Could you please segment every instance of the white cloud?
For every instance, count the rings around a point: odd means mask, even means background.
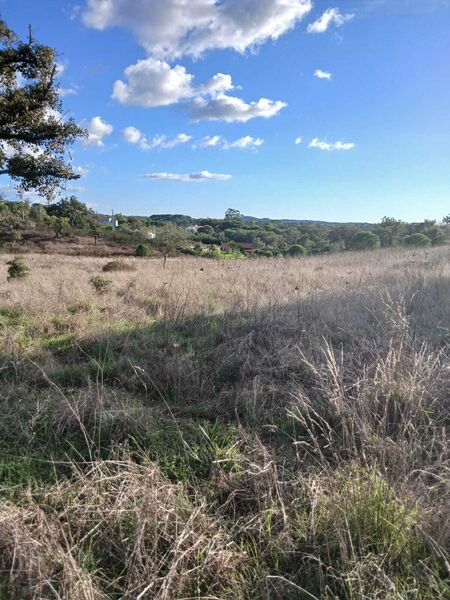
[[[216,135],[214,136],[208,136],[203,139],[198,145],[193,147],[209,148],[216,147],[220,147],[222,143],[222,139],[220,135]]]
[[[323,151],[347,151],[353,149],[356,145],[353,143],[346,143],[339,141],[334,143],[330,143],[323,141],[319,140],[318,138],[314,138],[311,142],[308,147],[311,148],[315,148],[319,149]]]
[[[225,141],[223,147],[225,150],[232,149],[256,149],[264,144],[264,140],[260,138],[254,138],[250,136],[245,136],[240,138],[233,142],[229,142]]]
[[[324,71],[320,69],[316,69],[314,73],[314,75],[315,77],[320,79],[331,80],[332,78],[332,74],[329,72]]]
[[[175,138],[169,139],[166,135],[155,136],[150,143],[150,148],[171,149],[181,144],[185,144],[191,141],[192,137],[184,133],[180,133]]]
[[[131,144],[135,144],[139,146],[142,150],[146,150],[150,149],[150,145],[148,143],[146,136],[138,129],[132,126],[128,126],[123,131],[123,136],[124,140]]]
[[[196,93],[192,85],[193,75],[189,74],[184,67],[179,65],[172,67],[166,62],[148,58],[126,68],[125,75],[127,82],[119,80],[115,82],[112,97],[122,104],[149,107],[165,106],[177,103],[183,99],[192,98]]]
[[[123,104],[142,106],[147,108],[165,106],[185,102],[189,116],[195,121],[206,120],[223,120],[229,122],[237,121],[244,122],[256,117],[271,117],[276,115],[286,104],[280,101],[274,101],[263,98],[249,104],[239,98],[224,93],[233,90],[234,86],[230,75],[221,73],[214,75],[209,81],[199,86],[194,85],[194,76],[183,67],[179,65],[172,67],[166,62],[149,58],[128,67],[125,71],[127,82],[119,80],[114,84],[113,98]]]
[[[86,145],[93,145],[99,147],[104,147],[103,139],[108,136],[113,132],[113,126],[109,124],[102,120],[101,116],[97,116],[88,121],[83,121],[80,125],[88,131],[88,136],[85,142]]]
[[[143,150],[149,150],[154,148],[171,149],[178,145],[188,143],[193,137],[183,133],[182,133],[171,139],[164,135],[155,136],[150,142],[147,138],[138,128],[131,126],[124,129],[123,133],[123,137],[128,143],[138,145]]]
[[[316,21],[309,25],[307,29],[308,33],[322,33],[326,32],[331,25],[334,24],[338,27],[342,26],[346,22],[352,19],[355,16],[352,14],[347,14],[345,15],[341,14],[338,8],[328,8]]]
[[[82,178],[87,176],[88,175],[90,171],[89,168],[81,166],[77,166],[74,170],[74,172]]]
[[[302,137],[300,136],[298,136],[295,140],[295,144],[297,145],[301,145],[303,141]]]
[[[118,26],[130,31],[151,56],[169,59],[175,59],[187,55],[198,57],[207,50],[231,48],[241,53],[264,43],[269,40],[275,40],[292,28],[312,9],[312,0],[137,0],[87,0],[87,6],[82,15],[82,20],[86,26],[101,30]]]
[[[231,142],[218,135],[213,136],[208,136],[192,147],[195,148],[219,148],[223,150],[238,149],[244,150],[247,149],[256,149],[264,144],[264,140],[260,138],[254,138],[251,136],[245,136]]]
[[[143,175],[144,178],[155,180],[186,182],[215,181],[225,181],[231,179],[233,176],[226,174],[221,174],[211,173],[205,170],[197,173],[185,174],[181,174],[162,172],[151,173]]]
[[[265,98],[249,103],[247,103],[242,99],[224,94],[219,94],[213,98],[207,99],[200,97],[194,99],[188,106],[188,113],[192,120],[197,121],[205,120],[214,121],[222,120],[226,122],[245,122],[257,117],[269,118],[278,114],[287,104],[281,101],[273,101]]]
[[[75,95],[79,94],[78,93],[78,89],[74,87],[71,87],[67,88],[59,88],[59,96],[61,97],[65,97]]]

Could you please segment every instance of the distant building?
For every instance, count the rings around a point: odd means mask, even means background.
[[[186,232],[193,234],[198,234],[199,226],[197,225],[191,225],[186,228]]]
[[[99,225],[108,226],[112,226],[110,227],[116,228],[119,226],[118,221],[113,216],[101,215],[96,215],[95,219]]]

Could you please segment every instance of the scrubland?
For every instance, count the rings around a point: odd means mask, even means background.
[[[450,397],[450,247],[415,250],[397,249],[293,259],[263,259],[240,261],[169,259],[166,270],[160,260],[125,258],[103,271],[108,259],[66,256],[26,255],[30,276],[20,281],[6,281],[6,255],[0,259],[0,598],[85,600],[102,599],[376,599],[411,600],[449,598],[449,471],[448,432]]]

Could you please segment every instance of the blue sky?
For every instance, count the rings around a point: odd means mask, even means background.
[[[259,217],[317,219],[336,221],[377,221],[386,215],[410,221],[442,217],[450,211],[450,0],[190,0],[183,9],[175,0],[36,0],[0,0],[0,10],[7,23],[23,36],[31,23],[39,41],[57,48],[63,70],[60,77],[65,112],[91,129],[87,144],[77,143],[72,150],[73,163],[84,175],[66,189],[101,211],[112,210],[129,214],[176,213],[220,217],[229,206]],[[0,185],[9,184],[3,176]]]

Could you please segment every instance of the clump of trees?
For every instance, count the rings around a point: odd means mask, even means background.
[[[105,222],[74,195],[45,205],[19,201],[10,202],[0,199],[0,241],[19,244],[28,230],[51,232],[58,238],[76,235],[92,236],[95,244],[99,238],[133,247],[137,256],[162,255],[165,265],[168,257],[179,252],[213,258],[221,256],[237,257],[250,256],[270,257],[315,255],[349,250],[360,251],[397,246],[433,246],[450,241],[449,217],[444,217],[441,223],[427,219],[420,223],[407,223],[391,218],[384,218],[379,224],[346,224],[304,223],[264,220],[252,220],[243,216],[236,210],[229,210],[223,219],[200,219],[195,221],[189,216],[175,215],[165,220],[166,215],[153,215],[149,217],[117,215],[118,229],[113,229],[112,224],[101,224]]]

